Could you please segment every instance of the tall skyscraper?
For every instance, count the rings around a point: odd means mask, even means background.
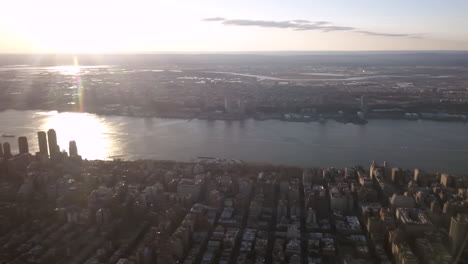
[[[3,154],[5,159],[8,159],[12,157],[11,153],[10,144],[8,142],[4,142],[6,143],[3,143]]]
[[[45,132],[43,131],[39,131],[37,135],[38,135],[39,149],[39,151],[43,156],[48,157],[49,153],[48,151],[47,136]]]
[[[75,141],[70,141],[69,144],[69,153],[70,157],[73,157],[78,156],[77,145]]]
[[[454,255],[458,253],[465,239],[468,234],[468,215],[464,214],[459,214],[455,217],[451,217],[451,223],[449,231],[449,236],[452,252]]]
[[[369,170],[369,175],[372,180],[374,177],[374,172],[378,166],[377,165],[375,161],[376,160],[372,161],[372,163]]]
[[[0,144],[0,157],[3,157],[3,147],[1,143]]]
[[[57,138],[56,133],[54,129],[49,129],[47,133],[48,137],[49,151],[51,158],[55,158],[59,153],[59,148],[57,144]]]
[[[244,114],[245,112],[245,104],[243,100],[239,99],[234,99],[226,97],[224,99],[224,106],[225,110],[227,113]]]
[[[19,152],[20,154],[29,153],[29,149],[28,142],[26,137],[23,136],[18,138],[18,142]]]
[[[363,95],[361,96],[360,105],[361,111],[363,111],[365,113],[367,110],[367,99],[365,95]]]

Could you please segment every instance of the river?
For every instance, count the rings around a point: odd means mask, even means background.
[[[254,120],[228,121],[191,120],[113,116],[101,116],[84,113],[67,113],[7,110],[0,113],[0,134],[14,134],[16,138],[0,137],[0,142],[10,141],[13,153],[17,153],[17,136],[28,136],[31,153],[38,150],[36,131],[54,128],[57,132],[59,146],[63,149],[68,149],[68,140],[77,140],[79,154],[88,159],[99,159],[120,158],[132,160],[137,159],[167,159],[185,161],[191,161],[200,156],[206,156],[289,165],[327,167],[331,166],[339,168],[359,164],[367,167],[373,159],[379,162],[388,161],[392,167],[420,168],[430,171],[468,173],[468,125],[460,122],[441,122],[422,120],[415,121],[403,120],[371,120],[365,125],[345,124],[329,121],[325,124],[315,123],[297,123],[274,120],[258,121]]]

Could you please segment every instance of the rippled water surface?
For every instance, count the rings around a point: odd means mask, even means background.
[[[36,131],[53,128],[57,131],[59,144],[62,149],[68,149],[68,140],[77,140],[79,153],[86,159],[106,159],[113,158],[136,159],[145,158],[189,161],[201,156],[219,157],[289,165],[328,167],[332,166],[340,168],[357,164],[368,166],[372,160],[387,161],[393,166],[408,168],[417,167],[433,171],[468,172],[468,127],[465,123],[447,122],[392,120],[372,120],[366,125],[343,124],[330,121],[324,124],[314,123],[296,123],[273,120],[263,121],[250,120],[238,121],[179,120],[175,119],[123,117],[119,116],[99,116],[92,114],[9,110],[0,112],[0,134],[14,134],[16,138],[0,138],[1,142],[9,141],[12,145],[12,151],[17,152],[17,137],[24,135],[28,137],[31,152],[38,151]]]

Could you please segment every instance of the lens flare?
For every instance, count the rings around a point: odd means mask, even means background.
[[[74,66],[78,69],[76,74],[75,75],[76,84],[78,88],[78,99],[79,111],[81,112],[85,112],[85,103],[84,88],[83,83],[81,79],[80,72],[81,69],[80,69],[78,60],[76,56],[75,55],[73,59],[74,63]]]

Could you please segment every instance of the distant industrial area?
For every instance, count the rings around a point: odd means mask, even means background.
[[[294,124],[274,121],[254,141],[235,141],[231,136],[232,126],[221,127],[227,137],[212,136],[215,126],[197,126],[195,119],[221,120],[274,119],[295,122],[326,122],[330,119],[345,123],[365,124],[371,119],[421,119],[466,122],[468,113],[468,57],[466,53],[437,53],[433,62],[431,55],[358,53],[351,56],[185,55],[109,56],[98,61],[92,57],[75,56],[72,65],[65,63],[66,57],[37,57],[35,62],[22,55],[4,55],[0,69],[0,106],[5,116],[0,148],[0,264],[47,264],[51,263],[120,264],[182,263],[186,264],[337,263],[390,263],[405,264],[428,263],[468,263],[468,177],[463,173],[445,173],[452,161],[463,163],[465,124],[454,123],[421,122],[403,134],[407,138],[399,145],[394,145],[380,135],[390,129],[402,130],[405,125],[376,130],[377,147],[371,146],[366,154],[380,155],[395,147],[399,158],[415,152],[427,163],[437,163],[441,171],[427,171],[422,168],[402,168],[387,162],[370,162],[370,167],[359,164],[342,168],[300,167],[201,156],[188,162],[146,159],[127,161],[117,158],[137,150],[165,157],[164,142],[171,141],[169,134],[179,135],[165,151],[188,152],[189,141],[182,141],[191,132],[194,141],[204,141],[197,149],[200,153],[217,144],[228,155],[235,144],[241,152],[252,151],[264,144],[268,147],[258,156],[273,152],[281,162],[285,157],[280,155],[300,131],[313,138],[317,128],[322,129],[320,143],[334,134],[323,128],[336,122],[291,128]],[[99,114],[65,114],[54,125],[70,134],[77,128],[89,130],[91,134],[76,133],[89,156],[112,147],[122,147],[121,153],[106,160],[89,160],[81,156],[79,142],[70,140],[66,151],[59,147],[60,134],[53,129],[46,130],[47,119],[30,111],[35,109]],[[341,132],[318,154],[349,162],[355,155],[363,155],[361,144],[355,150],[344,135],[352,130],[339,123]],[[134,118],[138,122],[127,124],[122,118],[106,127],[94,118],[99,115],[180,118],[173,129],[158,135],[149,118]],[[419,137],[425,129],[422,123],[442,124],[442,130],[436,129],[447,141],[427,139],[418,146],[408,147],[411,135]],[[294,148],[293,160],[319,149],[319,144],[299,140],[299,145],[306,147],[303,155]],[[375,144],[368,136],[350,138],[365,146]],[[434,152],[446,150],[446,157],[434,161]],[[367,135],[362,126],[350,126],[358,129],[350,134]],[[246,131],[247,139],[261,128]],[[110,134],[115,138],[108,141],[102,136]],[[449,125],[461,125],[451,131]],[[267,139],[272,135],[279,134],[279,138]],[[194,137],[198,130],[204,137]],[[226,124],[235,122],[212,122]]]
[[[51,56],[36,60],[33,65],[26,55],[3,55],[3,64],[0,68],[0,109],[33,109],[67,111],[82,111],[106,115],[124,115],[128,116],[212,119],[230,120],[251,118],[260,119],[280,119],[288,121],[323,121],[333,119],[343,122],[364,123],[370,118],[421,119],[467,121],[468,109],[468,54],[449,53],[421,54],[415,53],[379,54],[323,55],[151,55],[146,57],[135,55],[109,55],[99,60],[84,56],[75,57],[74,63],[64,56],[55,58]]]

